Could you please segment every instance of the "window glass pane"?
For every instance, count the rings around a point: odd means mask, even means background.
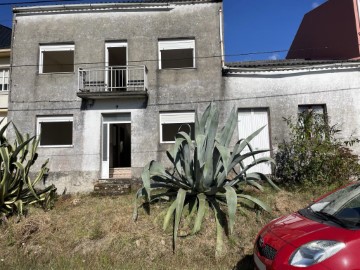
[[[308,112],[312,111],[313,112],[317,114],[324,114],[325,112],[325,105],[299,105],[298,107],[298,111],[299,113]]]
[[[162,50],[161,53],[161,65],[162,69],[171,68],[181,68],[194,67],[193,62],[193,50],[192,48],[190,49],[180,49]]]
[[[0,70],[0,91],[3,91],[8,90],[9,86],[9,70]]]
[[[162,124],[162,141],[165,142],[170,142],[175,141],[175,136],[179,131],[183,131],[189,134],[190,134],[191,139],[194,140],[195,138],[194,134],[195,132],[195,128],[194,123],[174,123],[170,124]]]
[[[49,145],[72,145],[72,131],[73,123],[71,122],[40,122],[41,128],[40,133],[41,131],[40,138],[40,145],[44,146]]]
[[[108,157],[107,150],[108,152],[107,144],[108,146],[108,137],[107,133],[108,129],[108,124],[103,124],[103,146],[102,144],[103,150],[103,161],[107,161]]]
[[[43,56],[43,73],[62,72],[74,72],[74,51],[44,51],[42,52]]]

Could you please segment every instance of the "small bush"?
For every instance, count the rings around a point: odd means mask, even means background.
[[[329,126],[326,115],[315,113],[311,111],[306,111],[298,115],[298,119],[296,122],[292,118],[284,119],[290,129],[290,140],[280,144],[278,151],[275,156],[276,164],[276,176],[280,184],[287,186],[312,185],[324,184],[337,186],[349,180],[356,180],[360,179],[360,168],[358,156],[353,154],[347,146],[358,142],[357,138],[349,141],[342,140],[338,138],[340,130],[335,126]]]

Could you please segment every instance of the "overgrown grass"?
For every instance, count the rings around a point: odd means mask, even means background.
[[[132,220],[133,202],[134,194],[120,197],[96,197],[89,195],[63,196],[57,201],[54,209],[48,212],[35,208],[30,208],[28,216],[16,224],[17,218],[11,218],[7,224],[0,225],[0,269],[156,269],[253,269],[251,258],[254,238],[263,225],[275,217],[292,212],[306,205],[311,199],[324,193],[328,190],[313,189],[319,193],[313,195],[308,192],[289,193],[284,191],[276,193],[269,189],[269,192],[255,194],[273,208],[273,214],[256,213],[243,208],[243,213],[238,212],[234,232],[229,239],[225,241],[226,255],[219,259],[215,259],[215,236],[216,230],[211,211],[207,212],[203,225],[204,229],[198,235],[184,237],[188,234],[189,226],[183,221],[176,253],[173,255],[171,232],[162,232],[163,213],[167,208],[165,203],[151,206],[152,215],[147,215],[142,209],[136,224]]]

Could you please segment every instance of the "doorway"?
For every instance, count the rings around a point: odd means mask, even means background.
[[[268,108],[248,108],[246,109],[239,109],[238,114],[238,128],[239,140],[247,137],[260,128],[264,126],[266,127],[251,141],[251,145],[253,148],[253,150],[271,149],[270,138],[269,121]],[[261,163],[251,168],[250,168],[248,172],[259,172],[265,174],[271,174],[271,165],[268,163]],[[270,157],[270,152],[260,153],[255,158]],[[244,160],[244,165],[249,165],[253,161],[251,157]],[[249,150],[246,148],[243,153],[245,154]]]
[[[120,179],[123,176],[129,177],[129,172],[131,175],[131,118],[130,113],[120,113],[118,114],[104,114],[102,117],[102,149],[101,178],[113,178],[115,173]]]
[[[108,91],[125,91],[127,83],[127,43],[123,42],[124,43],[105,43],[106,49],[105,57],[106,83]]]
[[[109,168],[118,168],[131,167],[131,148],[130,150],[131,142],[131,124],[125,123],[126,124],[120,123],[122,124],[110,124],[110,132],[109,145],[110,143],[109,152],[110,150],[109,156],[110,160],[109,161]]]

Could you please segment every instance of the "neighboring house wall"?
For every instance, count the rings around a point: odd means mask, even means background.
[[[283,118],[287,118],[291,117],[296,121],[298,112],[305,106],[316,105],[315,110],[324,106],[329,116],[330,125],[337,124],[342,131],[339,137],[348,138],[351,136],[360,137],[360,109],[358,105],[360,101],[359,91],[360,91],[359,63],[355,63],[326,65],[295,67],[288,66],[284,68],[264,67],[259,66],[253,70],[241,68],[229,68],[224,78],[224,103],[228,106],[234,106],[240,110],[252,108],[256,109],[260,108],[268,110],[270,139],[273,151],[277,149],[278,144],[289,137],[289,130]],[[356,144],[353,148],[357,154],[360,154],[360,146]]]
[[[360,25],[359,24],[359,11],[358,6],[360,1],[356,0],[329,0],[305,15],[301,24],[293,41],[286,59],[356,59],[360,57],[359,42]]]
[[[78,9],[70,5],[63,9],[56,7],[57,13],[41,8],[23,8],[15,9],[13,50],[12,55],[13,66],[24,66],[12,70],[11,94],[9,104],[9,118],[15,121],[22,132],[34,134],[40,125],[46,126],[47,117],[57,117],[63,126],[71,126],[65,122],[72,121],[72,142],[58,135],[57,141],[64,139],[64,147],[46,147],[47,141],[41,142],[45,145],[39,148],[40,163],[49,157],[50,174],[49,181],[56,184],[60,192],[66,188],[68,192],[89,191],[93,189],[93,182],[109,172],[104,171],[104,139],[113,128],[118,128],[127,132],[131,129],[131,169],[133,178],[138,178],[144,165],[152,159],[163,161],[166,157],[165,151],[171,147],[172,143],[160,143],[160,113],[165,112],[194,112],[198,107],[201,112],[211,100],[218,100],[221,96],[221,69],[220,18],[221,3],[217,1],[190,1],[189,4],[180,4],[162,3],[143,5],[129,4],[115,5],[110,8],[108,4],[100,5],[101,11],[83,5]],[[83,99],[78,97],[78,68],[104,67],[106,44],[112,42],[127,44],[127,65],[146,65],[148,72],[147,98],[141,97],[119,97],[108,99]],[[159,69],[159,40],[184,39],[195,41],[195,68],[171,69]],[[74,47],[74,72],[39,74],[40,47],[56,44],[60,46],[65,43]],[[111,145],[107,142],[108,151],[112,151]],[[106,124],[111,126],[104,132]],[[185,48],[184,54],[190,54]]]
[[[10,78],[10,49],[0,49],[0,120],[3,120],[1,124],[0,123],[0,128],[4,125],[5,125],[7,121],[8,103],[8,95]]]

